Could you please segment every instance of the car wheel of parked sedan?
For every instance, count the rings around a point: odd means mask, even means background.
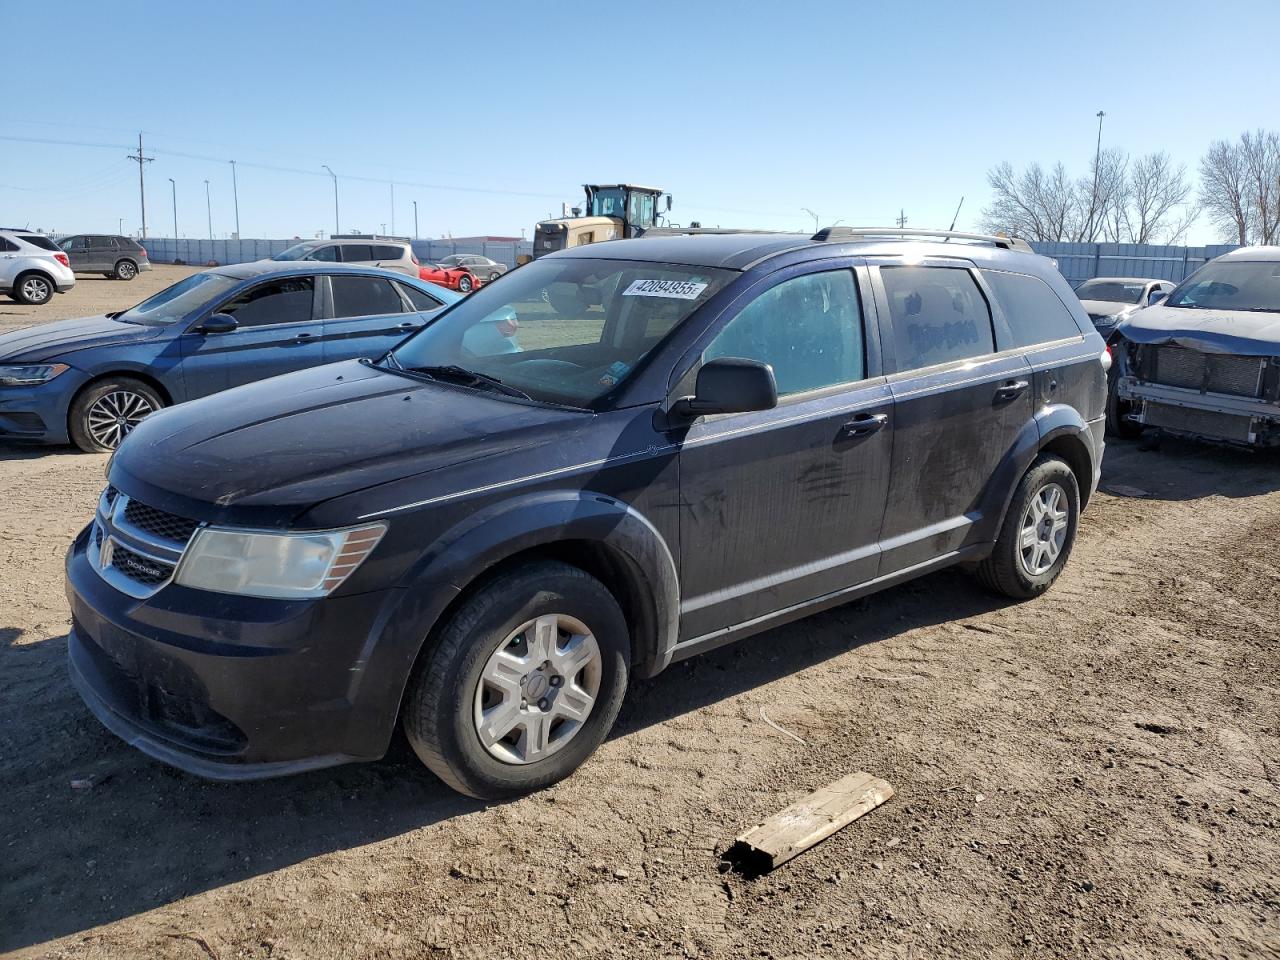
[[[408,739],[422,762],[451,788],[477,798],[495,800],[515,797],[547,786],[569,775],[594,752],[614,723],[627,688],[631,646],[626,621],[615,598],[601,582],[577,568],[557,561],[537,561],[499,574],[461,603],[419,658],[404,701],[403,720]]]
[[[51,299],[55,291],[52,281],[46,276],[36,273],[29,273],[18,277],[13,289],[14,299],[21,303],[31,305],[43,305]]]
[[[977,566],[978,577],[990,589],[1016,599],[1029,599],[1044,593],[1061,573],[1074,544],[1080,509],[1079,488],[1074,474],[1065,461],[1053,455],[1040,455],[1028,470],[1016,489],[992,554]]]
[[[153,388],[138,380],[126,376],[97,381],[84,388],[71,404],[69,422],[69,430],[73,443],[85,452],[108,452],[115,449],[124,438],[144,419],[165,405],[162,399]]]
[[[461,293],[469,293],[473,288],[473,282],[471,276],[463,274],[459,279],[458,286]]]
[[[492,282],[499,278],[501,274],[497,271],[493,271],[489,276],[488,281]]]
[[[132,261],[126,259],[122,259],[116,263],[114,271],[114,277],[119,280],[129,281],[135,278],[138,272],[136,264]]]

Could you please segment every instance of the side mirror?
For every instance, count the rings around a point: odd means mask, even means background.
[[[708,362],[700,368],[696,381],[695,396],[678,399],[671,409],[677,416],[689,418],[710,414],[750,412],[771,409],[777,406],[777,387],[772,367],[759,361],[740,358],[719,358]]]
[[[215,313],[208,318],[197,328],[199,332],[206,334],[222,334],[232,332],[238,328],[238,322],[232,315],[221,313]]]
[[[1147,305],[1149,306],[1153,306],[1167,299],[1169,292],[1161,290],[1155,290],[1149,295]]]

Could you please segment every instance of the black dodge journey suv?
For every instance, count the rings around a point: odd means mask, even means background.
[[[1100,470],[1108,354],[1078,300],[1051,262],[1006,238],[830,228],[813,236],[702,231],[596,244],[555,253],[511,272],[443,311],[386,356],[316,367],[166,409],[146,419],[115,452],[94,520],[77,536],[67,558],[70,675],[89,707],[108,728],[149,755],[206,778],[251,779],[383,756],[399,721],[422,762],[455,789],[481,798],[506,798],[551,784],[584,763],[612,727],[631,677],[652,677],[672,662],[952,564],[967,564],[987,587],[1018,599],[1040,595],[1061,572]]]

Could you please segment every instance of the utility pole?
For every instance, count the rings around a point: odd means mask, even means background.
[[[176,252],[176,242],[179,237],[176,204],[176,181],[172,178],[168,178],[171,185],[172,193],[173,213],[175,250]]]
[[[238,205],[238,188],[236,172],[236,160],[229,160],[231,166],[233,179],[233,194],[235,213],[236,236],[237,240],[241,239],[240,225]]]
[[[145,162],[152,162],[154,158],[146,157],[143,152],[143,139],[140,131],[137,155],[129,155],[128,159],[138,162],[139,170],[140,204],[141,210],[141,235],[144,240],[147,236],[146,229],[144,167]]]
[[[819,218],[818,214],[808,208],[802,207],[802,211],[807,213],[813,217],[815,234],[819,229]]]
[[[206,187],[206,199],[209,237],[210,241],[214,240],[212,228],[211,211],[210,188],[210,181],[205,178],[204,183]]]
[[[122,225],[122,218],[118,218],[118,230],[117,235],[123,236]]]
[[[337,175],[326,165],[321,166],[327,171],[333,179],[334,193],[335,223],[334,234],[340,233],[339,222],[339,204],[338,181]]]
[[[415,199],[413,202],[414,216],[414,238],[415,240],[419,238],[418,220],[418,204]]]
[[[1098,129],[1095,153],[1095,163],[1089,228],[1092,233],[1094,225],[1093,219],[1097,214],[1099,179],[1100,175],[1100,149],[1102,125],[1105,112],[1101,110],[1096,115],[1098,119]]]
[[[905,215],[904,209],[900,208],[900,214],[896,221],[897,225],[900,229],[904,229],[908,219]]]
[[[394,182],[390,182],[391,212],[391,233],[395,235],[395,199]]]

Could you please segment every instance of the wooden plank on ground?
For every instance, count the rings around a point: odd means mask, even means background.
[[[788,861],[887,801],[894,795],[894,789],[888,782],[864,772],[857,772],[821,788],[769,818],[738,837],[726,857],[751,873],[764,873]]]

